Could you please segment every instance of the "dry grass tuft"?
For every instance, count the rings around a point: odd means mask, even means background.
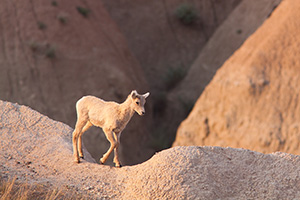
[[[0,200],[13,200],[11,199],[21,200],[40,199],[47,200],[64,199],[68,200],[79,199],[87,199],[82,195],[75,194],[74,191],[69,191],[50,188],[43,185],[39,185],[39,184],[32,185],[25,183],[20,183],[16,182],[17,178],[16,177],[7,181],[3,180],[0,181]]]

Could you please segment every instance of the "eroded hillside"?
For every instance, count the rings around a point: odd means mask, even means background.
[[[248,150],[216,147],[175,147],[158,153],[149,160],[139,165],[118,168],[96,164],[85,149],[85,156],[86,160],[79,164],[73,163],[71,137],[72,129],[63,123],[55,121],[27,107],[8,102],[0,101],[0,179],[7,179],[16,177],[18,182],[30,184],[37,183],[46,185],[50,188],[55,187],[77,192],[81,194],[86,194],[93,199],[208,199],[295,199],[300,198],[300,156],[283,153],[264,154]]]
[[[215,76],[198,100],[193,110],[186,120],[182,123],[178,131],[174,145],[213,145],[245,148],[267,153],[268,152],[281,151],[298,154],[300,153],[299,144],[300,133],[299,132],[300,110],[299,101],[300,67],[299,57],[300,53],[300,41],[298,36],[300,32],[299,16],[300,2],[296,1],[288,0],[281,3],[271,16],[224,64],[217,72]]]
[[[62,121],[74,127],[76,120],[75,102],[84,95],[94,95],[107,100],[114,100],[121,103],[133,89],[137,89],[140,93],[147,92],[149,88],[142,71],[138,63],[129,50],[126,41],[116,25],[102,6],[101,2],[88,0],[83,2],[79,0],[71,1],[49,1],[45,2],[28,0],[20,1],[1,1],[0,16],[0,39],[1,43],[0,56],[0,93],[1,99],[28,105],[54,119]],[[134,118],[123,133],[122,146],[127,151],[133,151],[126,157],[122,156],[123,162],[132,164],[143,161],[151,156],[153,152],[150,147],[146,145],[149,140],[147,128],[151,121],[151,102],[147,102],[147,108],[148,112],[146,118]],[[108,148],[105,137],[99,129],[91,129],[84,137],[84,141],[90,152],[98,159]],[[132,136],[126,138],[127,134]],[[141,151],[146,153],[141,155]]]
[[[159,90],[165,88],[166,75],[173,69],[178,69],[187,70],[191,65],[198,54],[208,40],[217,28],[227,17],[232,11],[242,0],[229,0],[225,1],[207,0],[201,0],[195,1],[189,0],[185,1],[175,0],[153,1],[119,0],[102,0],[109,13],[119,26],[121,31],[128,41],[129,47],[141,65],[145,73],[152,90]]]

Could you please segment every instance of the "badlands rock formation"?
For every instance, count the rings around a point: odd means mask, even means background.
[[[175,147],[158,153],[146,162],[135,166],[127,166],[119,168],[96,164],[89,154],[85,151],[86,159],[83,163],[75,164],[72,160],[71,128],[64,124],[50,119],[27,107],[3,101],[0,101],[0,163],[1,179],[17,177],[17,181],[30,184],[37,183],[52,187],[63,188],[83,194],[87,194],[92,199],[230,199],[300,199],[300,157],[293,155],[279,152],[270,154],[264,154],[248,150],[216,147]]]
[[[226,20],[220,25],[203,48],[198,56],[194,61],[187,75],[177,88],[172,91],[171,97],[184,96],[190,98],[190,100],[195,102],[204,89],[211,80],[216,72],[222,65],[243,43],[252,33],[256,31],[261,24],[269,17],[281,0],[251,0],[253,1],[243,0],[230,14]]]
[[[187,74],[177,87],[176,87],[167,95],[167,109],[165,112],[167,116],[169,127],[167,128],[171,135],[175,133],[179,125],[186,117],[192,107],[209,82],[211,81],[216,72],[222,65],[243,43],[272,13],[274,9],[280,2],[280,0],[251,0],[253,1],[243,0],[230,14],[216,30],[204,47],[203,47],[198,56],[194,61]]]
[[[131,50],[138,60],[146,74],[150,85],[157,89],[163,88],[164,80],[164,76],[169,68],[176,68],[181,67],[187,70],[207,41],[217,28],[228,16],[231,12],[242,0],[228,0],[224,1],[206,0],[200,0],[196,1],[188,0],[184,1],[178,0],[150,1],[128,0],[102,0],[108,11],[119,26],[121,31],[127,39]],[[176,18],[175,13],[176,9],[186,4],[191,5],[197,17],[193,24],[189,25],[184,25]]]
[[[299,12],[300,6],[300,1],[286,0],[281,3],[271,16],[224,64],[217,72],[215,76],[198,100],[193,110],[186,120],[180,125],[174,146],[181,145],[211,145],[237,147],[241,147],[266,153],[276,151],[281,151],[298,154],[300,153],[300,106],[299,102],[300,68],[300,40],[299,36],[300,32]]]
[[[27,0],[21,1],[6,1],[0,0],[0,45],[0,95],[2,99],[27,105],[53,118],[64,122],[74,127],[76,121],[75,102],[84,95],[91,94],[109,100],[123,102],[132,89],[137,89],[140,93],[149,91],[141,68],[128,49],[127,43],[117,27],[99,1],[88,0],[83,2],[79,0],[55,1],[31,1]],[[143,161],[151,156],[153,152],[145,147],[148,140],[147,123],[151,121],[151,112],[148,111],[146,118],[134,118],[123,133],[122,146],[128,151],[134,150],[127,156],[123,157],[123,162],[132,164]],[[109,147],[104,136],[98,129],[93,129],[84,135],[84,142],[94,156],[100,155]],[[148,110],[151,110],[151,103],[147,102]],[[143,157],[139,152],[144,151]],[[127,133],[132,137],[126,137]]]

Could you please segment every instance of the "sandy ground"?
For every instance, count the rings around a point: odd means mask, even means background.
[[[21,106],[0,100],[0,169],[2,178],[18,177],[18,181],[32,183],[41,183],[89,194],[92,198],[99,199],[221,199],[289,199],[300,198],[300,156],[283,153],[263,154],[243,149],[239,149],[215,147],[176,147],[159,152],[146,162],[133,166],[125,166],[121,168],[116,168],[95,163],[87,151],[85,154],[86,159],[79,164],[72,163],[72,147],[71,138],[72,128],[62,123],[54,121],[25,106]]]

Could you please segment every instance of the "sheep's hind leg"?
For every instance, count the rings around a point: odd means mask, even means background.
[[[115,166],[119,168],[122,167],[122,166],[119,160],[118,151],[120,143],[120,137],[121,133],[118,133],[118,134],[114,132],[114,136],[116,140],[116,142],[117,142],[115,147],[114,150],[114,158],[113,162],[115,163]]]
[[[79,157],[83,159],[84,157],[82,147],[82,137],[83,133],[87,131],[92,125],[92,123],[88,121],[83,128],[79,136],[78,141],[78,147]]]
[[[100,164],[104,164],[109,156],[112,152],[116,146],[117,144],[113,135],[113,132],[109,130],[103,130],[106,136],[106,137],[110,143],[110,148],[108,150],[103,156],[100,160]]]

